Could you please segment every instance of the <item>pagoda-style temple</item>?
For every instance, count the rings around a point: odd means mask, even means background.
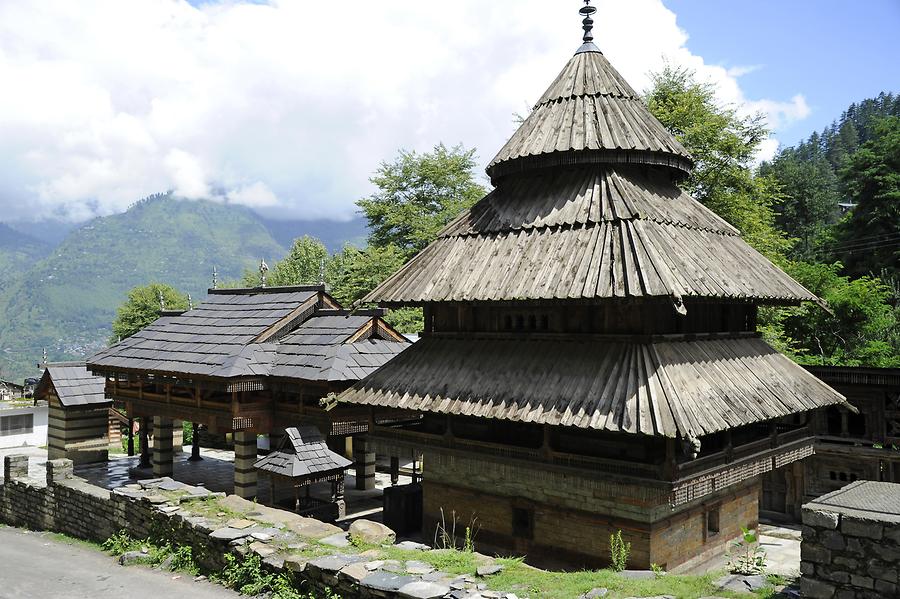
[[[583,566],[608,564],[608,536],[619,529],[632,545],[631,567],[685,568],[719,552],[746,527],[757,526],[761,476],[812,455],[815,444],[807,423],[808,412],[846,399],[766,344],[757,331],[758,305],[792,305],[817,298],[742,240],[737,230],[676,186],[693,168],[690,154],[656,119],[592,41],[592,7],[585,6],[584,42],[535,106],[534,110],[486,168],[496,189],[446,227],[430,245],[365,298],[385,306],[422,305],[426,322],[420,341],[338,397],[341,403],[371,408],[371,439],[388,454],[424,454],[423,511],[427,539],[442,519],[458,518],[457,531],[475,518],[478,547],[525,555],[533,562]]]
[[[106,377],[105,394],[126,411],[129,417],[153,422],[152,470],[157,477],[173,475],[172,424],[179,420],[202,424],[213,434],[233,433],[235,452],[234,492],[244,498],[257,496],[257,435],[282,436],[286,428],[311,423],[342,445],[345,437],[367,432],[368,418],[364,409],[340,410],[329,415],[320,406],[320,400],[331,393],[339,393],[409,346],[409,342],[382,319],[384,310],[345,311],[326,291],[324,285],[237,289],[210,289],[207,301],[185,312],[168,312],[141,331],[90,358],[88,369]],[[374,454],[362,452],[356,484],[367,488],[374,486]],[[144,459],[150,462],[146,435],[141,444]]]

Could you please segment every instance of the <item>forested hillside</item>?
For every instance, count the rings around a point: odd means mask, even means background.
[[[42,348],[47,348],[51,360],[76,357],[101,347],[110,336],[110,326],[117,307],[135,285],[156,282],[169,283],[201,299],[210,284],[214,265],[222,277],[235,277],[262,258],[271,261],[281,257],[286,250],[275,241],[259,217],[247,208],[205,201],[183,201],[169,195],[157,195],[136,203],[125,213],[95,219],[75,230],[47,257],[36,262],[19,277],[2,279],[0,295],[0,344],[3,370],[16,378],[24,376],[40,358]]]
[[[26,271],[31,268],[36,261],[45,256],[52,250],[51,246],[33,237],[18,231],[0,222],[0,292],[11,284],[12,280],[23,276]]]
[[[770,333],[802,362],[900,367],[900,97],[884,92],[877,97],[852,104],[831,126],[793,147],[782,149],[772,162],[760,166],[760,176],[775,180],[780,196],[774,204],[777,226],[796,241],[786,250],[787,266],[794,276],[829,303],[831,313],[808,306],[770,312]]]
[[[896,278],[900,261],[900,229],[898,223],[900,148],[897,138],[900,127],[900,96],[883,92],[877,97],[852,104],[834,123],[823,131],[814,133],[805,142],[781,150],[774,160],[761,166],[761,174],[773,176],[781,186],[783,197],[776,209],[778,226],[799,240],[790,253],[793,258],[817,261],[842,261],[845,273],[857,276],[869,274]]]

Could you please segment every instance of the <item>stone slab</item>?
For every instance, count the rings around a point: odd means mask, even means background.
[[[415,577],[387,572],[379,571],[370,574],[363,579],[360,583],[361,586],[385,592],[396,592],[401,588],[410,583],[418,581]]]
[[[211,538],[228,541],[232,541],[246,537],[250,535],[249,531],[228,527],[220,528],[214,531],[209,535]]]
[[[444,585],[432,582],[420,581],[417,581],[406,584],[398,589],[399,596],[406,599],[438,599],[450,592],[450,588]]]
[[[856,481],[836,491],[826,494],[811,502],[804,505],[804,509],[834,512],[862,519],[878,520],[883,522],[900,523],[900,484],[875,481]]]

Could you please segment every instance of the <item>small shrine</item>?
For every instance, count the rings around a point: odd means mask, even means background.
[[[329,449],[320,431],[314,426],[288,427],[277,449],[257,461],[253,466],[269,479],[270,488],[273,506],[288,504],[296,511],[304,515],[313,515],[324,520],[335,520],[345,515],[344,490],[344,472],[353,462]],[[323,501],[312,496],[311,491],[312,484],[331,482],[331,493],[330,502]]]

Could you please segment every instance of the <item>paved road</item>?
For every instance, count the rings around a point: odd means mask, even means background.
[[[122,567],[111,557],[99,551],[81,545],[64,543],[39,533],[26,532],[16,528],[0,527],[0,599],[158,599],[166,597],[189,597],[193,599],[217,599],[238,598],[238,594],[207,582],[195,582],[189,574],[173,580],[176,574],[151,570],[140,566]]]

